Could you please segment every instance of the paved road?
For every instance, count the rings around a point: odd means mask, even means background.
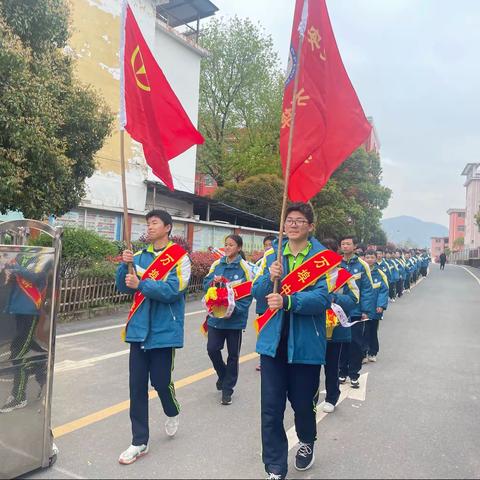
[[[293,447],[289,478],[479,478],[480,404],[480,271],[447,265],[443,273],[434,265],[428,278],[390,307],[381,325],[379,361],[364,368],[360,393],[345,388],[342,394],[342,403],[333,415],[319,415],[318,437],[315,467],[302,475],[293,469]],[[53,423],[60,452],[56,465],[48,471],[32,473],[29,478],[259,478],[264,475],[260,455],[259,408],[259,379],[254,352],[255,334],[250,326],[246,332],[242,350],[243,359],[238,386],[231,406],[221,406],[199,326],[204,316],[198,301],[188,305],[185,348],[178,352],[175,373],[179,400],[182,406],[180,431],[173,440],[166,437],[163,429],[164,417],[157,398],[150,401],[151,423],[151,449],[149,455],[128,467],[118,465],[117,456],[130,442],[130,427],[126,401],[128,397],[128,379],[126,345],[119,340],[121,316],[103,318],[85,323],[60,326],[57,346],[57,369],[54,388]],[[293,425],[292,413],[289,409],[284,420],[288,429]],[[296,440],[291,429],[291,445]],[[96,328],[116,327],[100,331]]]

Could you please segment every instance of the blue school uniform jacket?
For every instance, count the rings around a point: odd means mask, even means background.
[[[208,274],[204,280],[203,286],[205,293],[208,289],[212,281],[215,276],[223,276],[231,282],[240,283],[253,280],[252,273],[247,262],[238,255],[234,261],[227,263],[227,257],[223,257],[213,263]],[[245,329],[247,324],[249,308],[253,299],[251,295],[242,299],[236,301],[234,310],[232,314],[229,318],[224,318],[208,317],[208,324],[209,328],[230,329]]]
[[[360,291],[360,300],[351,311],[350,313],[352,317],[360,317],[364,313],[368,315],[371,309],[371,305],[373,297],[373,291],[372,280],[369,266],[365,261],[354,255],[348,262],[344,260],[342,261],[341,266],[347,270],[352,274],[357,285]],[[352,292],[347,293],[356,301]]]
[[[331,303],[325,278],[321,278],[300,292],[291,294],[290,322],[288,340],[288,363],[320,365],[325,364],[326,342],[326,309],[330,307]],[[263,313],[268,308],[265,297],[273,291],[273,283],[270,278],[269,267],[277,258],[278,241],[274,241],[272,248],[265,253],[260,269],[254,281],[252,293],[254,298],[259,302]],[[260,332],[257,338],[256,352],[260,354],[275,357],[281,334],[285,311],[282,309],[270,320]],[[322,244],[312,237],[310,241],[312,246],[302,262],[304,263],[316,254],[326,249]],[[282,256],[284,273],[289,271],[286,257]],[[287,240],[283,241],[282,248],[286,247]]]
[[[143,349],[165,348],[170,347],[183,348],[184,335],[185,295],[191,271],[191,266],[189,258],[186,254],[169,273],[165,278],[155,280],[151,279],[141,280],[138,289],[144,295],[145,299],[130,320],[126,332],[126,339],[127,343],[140,342]],[[134,265],[137,275],[141,278],[143,274],[160,252],[155,252],[152,245],[136,253],[134,257]],[[127,264],[123,263],[117,268],[116,281],[117,288],[120,292],[134,294],[135,290],[128,288],[125,283],[125,277],[128,272]]]

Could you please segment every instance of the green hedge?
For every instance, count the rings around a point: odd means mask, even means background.
[[[118,248],[114,243],[94,232],[83,228],[78,228],[66,227],[64,230],[62,245],[62,258],[74,259],[75,258],[87,258],[93,261],[91,262],[104,260],[108,257],[112,257],[118,255]],[[31,245],[46,246],[51,246],[51,238],[45,234],[41,234],[38,238],[31,241]]]

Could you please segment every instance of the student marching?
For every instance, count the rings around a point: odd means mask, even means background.
[[[232,404],[232,397],[238,378],[239,361],[242,338],[242,331],[246,329],[249,310],[252,300],[250,293],[251,289],[252,273],[249,265],[244,258],[242,250],[243,240],[239,235],[230,235],[226,237],[224,247],[225,255],[213,263],[208,274],[204,280],[204,291],[218,299],[218,289],[214,286],[220,283],[225,291],[227,287],[234,289],[231,300],[235,299],[235,303],[231,312],[228,304],[223,308],[212,307],[207,320],[206,333],[208,337],[207,346],[207,351],[217,375],[216,388],[222,392],[221,404],[226,405]],[[228,354],[226,364],[221,354],[226,342]],[[244,289],[244,293],[239,295],[240,289]]]
[[[326,239],[321,244],[313,235],[315,225],[311,204],[295,203],[285,211],[285,237],[280,248],[282,258],[277,258],[278,240],[270,236],[264,238],[264,255],[255,265],[245,260],[242,237],[234,234],[226,236],[224,244],[203,282],[205,308],[208,314],[201,328],[207,336],[206,349],[215,371],[215,388],[221,392],[220,404],[230,406],[238,380],[242,336],[247,326],[252,299],[256,299],[254,324],[257,331],[256,351],[260,356],[260,385],[262,459],[268,479],[283,479],[288,474],[288,443],[283,421],[287,397],[295,414],[295,428],[299,443],[295,453],[294,467],[300,471],[308,470],[315,463],[315,443],[317,439],[316,407],[319,400],[321,366],[324,366],[326,393],[322,408],[326,414],[335,412],[341,393],[341,385],[349,381],[350,388],[359,389],[362,364],[376,362],[380,351],[380,327],[387,312],[389,303],[404,297],[423,276],[427,276],[430,259],[426,251],[367,247],[360,249],[354,236],[345,235],[340,240]],[[135,295],[125,328],[125,341],[130,344],[129,377],[132,437],[131,446],[120,455],[119,462],[127,466],[149,452],[148,386],[149,380],[157,393],[166,416],[165,433],[173,437],[178,430],[180,409],[173,382],[175,350],[183,347],[183,323],[185,311],[185,293],[190,275],[190,262],[186,250],[169,240],[172,223],[171,215],[161,209],[146,214],[149,245],[136,253],[125,249],[117,274],[117,289]],[[226,344],[226,361],[221,353]]]

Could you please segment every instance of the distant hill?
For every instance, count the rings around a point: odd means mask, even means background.
[[[429,247],[431,244],[431,237],[438,236],[448,236],[448,228],[440,224],[423,221],[415,217],[407,216],[401,216],[382,220],[382,229],[387,233],[388,240],[396,244],[403,244],[407,242],[412,246],[423,247]]]

